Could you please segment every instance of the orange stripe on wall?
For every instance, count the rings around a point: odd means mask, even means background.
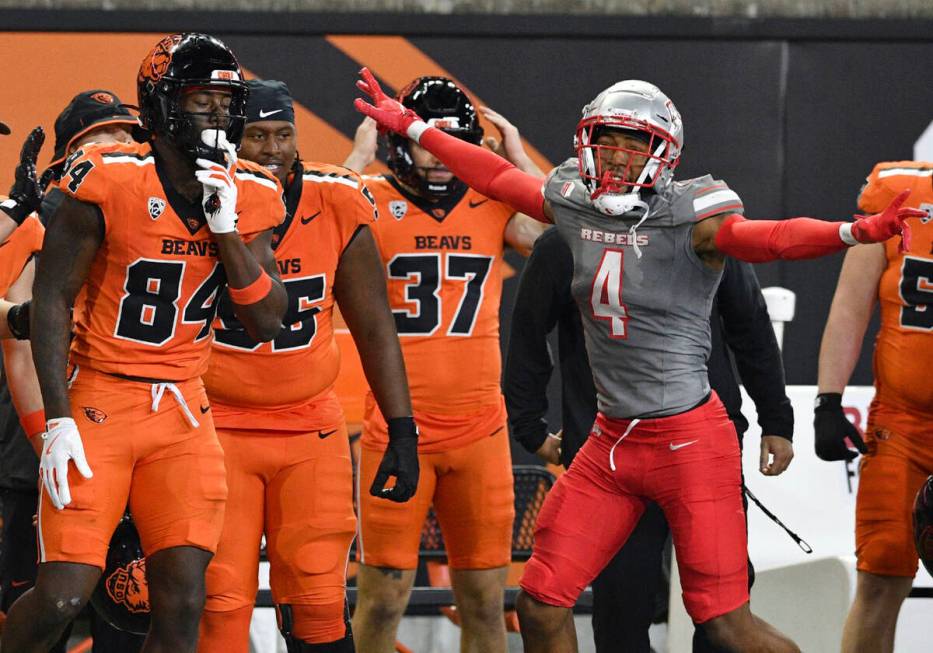
[[[400,89],[417,77],[427,75],[445,76],[452,79],[471,96],[478,106],[488,106],[481,98],[455,77],[405,38],[398,36],[333,36],[326,36],[327,41],[356,61],[370,69],[373,73],[396,89]],[[523,138],[526,151],[533,161],[545,172],[554,167],[548,159]],[[487,135],[498,135],[497,129],[480,115],[481,123]]]
[[[150,33],[30,33],[6,32],[0,34],[0,83],[3,93],[0,102],[0,120],[11,127],[13,134],[0,137],[0,192],[6,193],[12,183],[21,145],[29,131],[39,124],[46,130],[46,140],[39,158],[40,172],[51,159],[54,146],[54,120],[75,94],[98,87],[112,91],[125,103],[136,104],[136,77],[140,62],[163,35]],[[296,103],[296,121],[298,126],[300,151],[307,159],[341,164],[352,147],[352,141],[307,108]],[[384,172],[386,167],[376,164],[367,171]],[[254,76],[244,67],[247,77]]]

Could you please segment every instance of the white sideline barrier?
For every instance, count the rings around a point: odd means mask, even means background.
[[[788,386],[787,391],[795,412],[794,459],[788,470],[779,477],[765,477],[758,472],[760,431],[753,403],[743,391],[743,411],[751,425],[744,440],[743,466],[747,485],[763,504],[813,548],[813,554],[807,555],[774,523],[752,503],[748,508],[749,554],[757,570],[756,585],[752,592],[752,609],[760,616],[773,623],[798,641],[806,653],[833,653],[839,650],[843,620],[853,597],[855,584],[854,553],[854,512],[858,478],[857,465],[841,462],[829,463],[816,458],[813,447],[813,401],[816,395],[816,386]],[[898,625],[895,653],[928,653],[933,636],[932,604],[930,599],[914,599],[905,602]],[[672,574],[668,644],[668,653],[688,653],[691,649],[693,627],[682,605],[681,591],[675,569]],[[866,425],[867,409],[875,390],[867,385],[846,388],[843,400],[847,416],[862,428]],[[921,566],[914,586],[933,586],[933,580]]]

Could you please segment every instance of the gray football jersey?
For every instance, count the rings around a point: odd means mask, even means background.
[[[585,339],[601,412],[613,418],[658,417],[684,412],[699,403],[710,390],[706,364],[711,346],[709,316],[721,273],[706,266],[693,251],[692,234],[695,222],[722,212],[743,213],[742,200],[723,183],[708,176],[672,183],[663,193],[643,193],[650,213],[632,235],[630,228],[638,223],[645,211],[638,209],[619,217],[604,216],[593,207],[588,192],[579,177],[577,158],[569,159],[551,172],[543,189],[558,228],[574,254],[572,292],[582,315]]]

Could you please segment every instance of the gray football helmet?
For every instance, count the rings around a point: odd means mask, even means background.
[[[594,202],[603,195],[636,195],[640,190],[650,188],[660,193],[672,182],[674,170],[679,162],[683,144],[683,125],[680,114],[670,99],[654,85],[640,80],[623,80],[604,90],[583,108],[582,117],[575,132],[574,145],[577,153],[581,178],[588,189]],[[635,132],[635,136],[647,144],[647,151],[596,144],[603,130],[625,130]],[[622,151],[629,154],[627,166],[623,174],[602,169],[600,150],[604,151]],[[643,159],[648,156],[642,171],[637,176],[629,174],[633,159],[637,157]],[[610,214],[619,214],[614,210],[603,210]]]

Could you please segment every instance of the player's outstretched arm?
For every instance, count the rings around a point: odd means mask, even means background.
[[[366,67],[360,71],[361,80],[357,82],[358,88],[370,96],[372,104],[358,98],[353,102],[357,110],[374,119],[382,130],[390,130],[413,140],[433,154],[457,177],[483,195],[510,205],[516,210],[543,222],[552,221],[546,216],[545,202],[542,192],[543,180],[521,171],[508,161],[486,149],[466,142],[427,125],[416,113],[385,94],[372,74]]]
[[[926,211],[901,206],[911,192],[907,190],[895,197],[882,213],[866,216],[856,216],[856,222],[832,222],[803,217],[780,220],[747,220],[737,214],[716,216],[697,226],[697,238],[707,237],[708,245],[718,253],[751,262],[764,262],[782,259],[789,260],[821,257],[858,244],[879,243],[899,235],[902,239],[901,248],[909,248],[910,232],[906,219],[927,216]]]
[[[67,390],[65,374],[72,325],[71,312],[75,299],[86,278],[91,264],[103,238],[103,224],[97,207],[66,196],[49,222],[37,268],[31,311],[30,333],[34,334],[32,351],[45,411],[47,430],[40,459],[40,476],[54,506],[60,509],[69,504],[71,500],[67,477],[68,461],[72,460],[80,473],[87,479],[92,475],[86,460],[79,432],[72,416]]]
[[[342,254],[336,272],[334,287],[335,297],[359,352],[365,375],[381,411],[389,425],[389,444],[370,490],[371,494],[399,502],[407,501],[416,491],[419,475],[419,466],[417,454],[417,431],[413,418],[406,372],[393,316],[388,305],[385,279],[375,242],[369,227],[361,226]],[[390,475],[397,477],[393,488],[384,487]]]

